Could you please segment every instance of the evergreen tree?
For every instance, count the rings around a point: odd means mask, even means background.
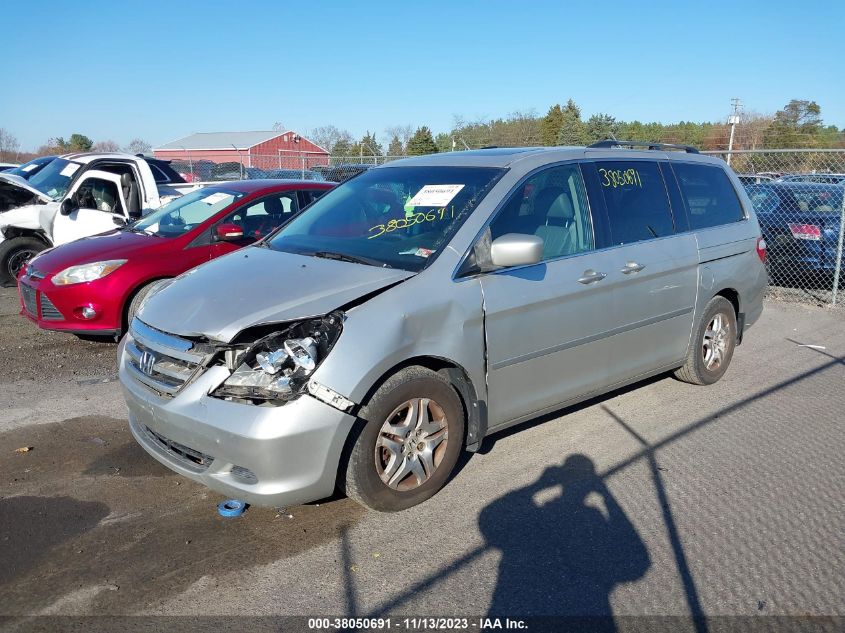
[[[542,144],[546,146],[552,146],[556,144],[563,121],[563,112],[559,104],[554,104],[549,110],[546,116],[541,119],[540,124],[540,139]]]
[[[619,127],[614,117],[602,113],[593,115],[586,121],[586,139],[587,143],[614,138],[618,139]]]
[[[587,134],[585,126],[580,116],[580,110],[573,100],[569,99],[562,111],[562,121],[557,139],[557,145],[576,145],[578,146],[587,144]]]
[[[437,153],[438,149],[433,137],[430,129],[426,126],[422,126],[416,130],[414,134],[409,141],[406,150],[407,155],[412,156],[424,155],[428,154]]]
[[[400,156],[404,155],[404,149],[398,135],[394,134],[392,138],[388,147],[387,154],[389,156]]]
[[[447,152],[452,150],[452,139],[450,135],[441,132],[436,135],[435,139],[435,143],[437,147],[438,152]]]

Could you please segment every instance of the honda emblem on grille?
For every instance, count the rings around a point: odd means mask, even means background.
[[[152,375],[154,366],[156,359],[155,354],[149,351],[144,351],[141,356],[139,360],[139,368],[144,374],[148,375]]]

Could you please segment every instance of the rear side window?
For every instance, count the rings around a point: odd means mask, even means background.
[[[683,196],[687,206],[691,228],[695,230],[737,222],[744,219],[744,214],[735,190],[724,170],[715,166],[684,163],[674,163],[673,167]]]
[[[598,183],[607,208],[612,244],[617,245],[625,244],[672,235],[674,231],[674,224],[663,179],[656,162],[644,161],[601,161],[594,163],[598,173]]]

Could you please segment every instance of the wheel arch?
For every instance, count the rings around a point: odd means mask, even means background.
[[[461,365],[447,358],[427,355],[420,355],[408,358],[394,365],[382,373],[373,383],[367,391],[361,403],[366,403],[383,383],[391,376],[403,369],[410,366],[420,366],[440,374],[446,378],[457,392],[464,410],[466,425],[464,443],[465,449],[474,452],[478,449],[486,433],[487,427],[487,412],[486,403],[478,398],[478,393],[468,373]]]
[[[737,325],[737,331],[736,336],[737,344],[741,344],[744,328],[744,314],[741,310],[741,305],[739,292],[735,289],[730,287],[726,287],[718,291],[713,297],[721,296],[730,302],[734,309]]]
[[[159,275],[138,282],[124,297],[121,303],[120,310],[121,320],[120,324],[121,330],[121,335],[127,332],[129,327],[128,316],[128,310],[133,300],[142,289],[152,283],[172,278],[172,275]]]
[[[8,225],[3,228],[2,232],[5,240],[9,240],[22,237],[28,237],[37,239],[45,244],[46,248],[52,247],[52,243],[42,229],[37,229]]]

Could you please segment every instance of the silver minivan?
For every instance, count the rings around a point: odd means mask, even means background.
[[[725,372],[744,333],[760,316],[765,285],[765,247],[753,209],[734,173],[722,162],[685,147],[608,141],[586,148],[495,148],[404,159],[367,171],[327,193],[302,214],[263,241],[160,283],[146,298],[119,349],[119,369],[133,435],[146,451],[166,466],[225,495],[258,505],[283,506],[325,498],[338,488],[369,508],[391,512],[419,504],[445,485],[462,450],[476,451],[486,435],[664,371],[701,386],[716,382]]]

